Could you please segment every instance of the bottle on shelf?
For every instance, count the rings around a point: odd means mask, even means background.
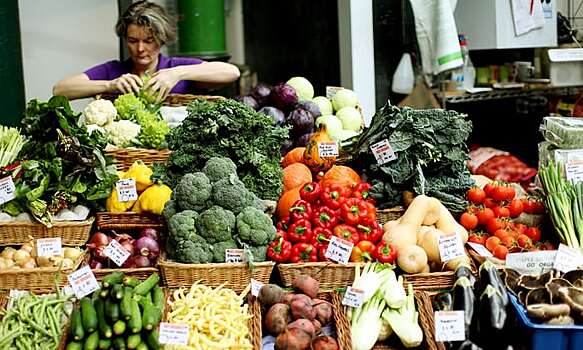
[[[468,90],[474,88],[476,74],[475,69],[471,61],[467,44],[467,37],[465,33],[460,33],[458,37],[460,44],[461,52],[463,61],[463,65],[461,67],[457,68],[452,71],[451,79],[454,83],[456,87],[456,90]]]

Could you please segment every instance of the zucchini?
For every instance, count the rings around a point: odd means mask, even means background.
[[[137,295],[142,295],[143,297],[147,293],[155,286],[156,286],[159,281],[159,275],[156,273],[154,273],[150,276],[144,281],[137,285],[134,289],[133,293]]]
[[[151,301],[145,298],[141,298],[139,303],[142,308],[142,327],[147,330],[152,330],[158,323],[158,310]]]
[[[94,332],[97,328],[98,324],[96,311],[90,298],[86,297],[82,298],[80,303],[81,305],[81,314],[83,327],[86,332],[90,333]]]
[[[151,293],[152,295],[152,301],[155,307],[159,309],[163,310],[165,305],[165,296],[163,291],[160,286],[159,287],[158,285],[153,288]]]
[[[109,296],[110,290],[106,288],[102,288],[99,292],[99,296],[104,299],[108,297]]]
[[[125,350],[126,348],[126,346],[125,341],[123,337],[118,337],[114,339],[112,343],[114,349],[119,350]]]
[[[158,350],[160,349],[160,345],[158,341],[159,335],[158,331],[157,330],[153,330],[148,334],[146,338],[146,342],[150,350]]]
[[[123,280],[123,284],[126,286],[132,287],[133,288],[137,286],[140,282],[137,278],[130,276],[126,276]]]
[[[120,336],[126,331],[126,324],[124,321],[120,320],[116,321],[113,326],[113,331],[115,335]]]
[[[133,334],[127,337],[127,348],[130,349],[136,349],[141,342],[142,342],[140,334],[139,333],[137,334]]]
[[[70,329],[71,335],[72,337],[75,341],[79,341],[83,339],[85,335],[81,318],[81,310],[78,308],[74,308],[71,314]]]
[[[131,310],[130,301],[132,297],[132,288],[128,286],[124,287],[124,295],[120,303],[120,307],[121,317],[126,321],[130,319],[131,314]]]
[[[120,308],[116,301],[114,301],[109,298],[105,300],[105,314],[112,323],[113,323],[120,319]]]
[[[112,343],[111,339],[100,339],[98,346],[99,349],[102,350],[106,350],[110,349]]]
[[[104,301],[100,299],[98,299],[94,302],[94,306],[96,310],[97,314],[99,331],[100,331],[102,337],[104,337],[108,339],[112,337],[113,334],[112,329],[108,322],[106,321],[105,316],[105,310]]]
[[[136,350],[149,350],[149,349],[145,342],[143,340],[136,348]]]
[[[121,272],[116,271],[112,273],[105,276],[102,280],[102,285],[104,288],[108,288],[115,284],[119,284],[123,282],[124,276],[125,275]]]
[[[118,302],[123,299],[124,293],[124,288],[122,284],[116,284],[112,286],[110,294],[110,297],[116,301],[117,302]]]
[[[141,331],[142,327],[142,320],[138,303],[135,299],[131,298],[130,301],[130,310],[131,312],[130,319],[128,322],[128,326],[131,333],[137,333]]]
[[[84,350],[97,350],[99,341],[99,332],[95,331],[88,336],[85,341],[83,347]]]
[[[82,350],[82,343],[80,342],[75,341],[73,342],[69,342],[66,347],[65,350]]]

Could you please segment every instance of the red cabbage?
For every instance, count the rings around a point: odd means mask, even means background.
[[[272,118],[275,125],[282,125],[285,121],[285,114],[280,110],[274,107],[269,106],[265,106],[259,110],[260,113],[264,113]]]
[[[281,142],[280,152],[282,157],[286,155],[293,147],[294,146],[294,142],[290,139],[287,139]]]
[[[264,83],[259,83],[251,90],[250,95],[256,100],[260,107],[265,105],[269,100],[269,96],[271,92],[272,88],[272,87]]]
[[[308,100],[302,100],[304,101],[299,101],[297,105],[296,104],[296,108],[302,108],[308,111],[312,114],[313,118],[316,118],[322,115],[319,106],[313,102]]]
[[[313,132],[312,132],[301,135],[297,140],[295,146],[298,147],[305,147],[308,142],[310,139],[314,134]]]
[[[239,95],[234,98],[235,101],[241,102],[250,107],[254,110],[257,110],[259,106],[256,100],[251,96],[247,95],[242,95],[244,96]]]
[[[282,83],[275,86],[271,91],[270,95],[270,99],[273,105],[279,109],[283,111],[288,111],[293,108],[298,101],[298,97],[294,88],[287,84]]]
[[[313,132],[314,128],[314,119],[311,113],[306,110],[302,108],[298,108],[291,111],[287,117],[286,122],[292,126],[292,134],[297,136],[312,132]]]

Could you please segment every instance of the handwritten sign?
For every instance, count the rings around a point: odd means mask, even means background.
[[[364,299],[364,291],[356,288],[348,287],[344,295],[342,302],[342,304],[356,308],[362,306]]]
[[[69,282],[73,291],[77,298],[82,298],[86,296],[99,289],[99,285],[93,273],[88,265],[87,265],[67,276]]]
[[[382,165],[397,159],[397,156],[389,143],[388,138],[381,141],[371,145],[370,148],[377,162],[377,164]]]
[[[506,259],[506,267],[513,269],[521,273],[528,274],[533,274],[544,273],[552,268],[556,257],[557,251],[535,251],[537,252],[515,253],[508,253]]]
[[[566,272],[576,270],[579,266],[583,264],[583,258],[579,250],[575,248],[569,247],[561,243],[558,248],[556,256],[553,265],[554,268],[562,272]]]
[[[186,324],[161,322],[159,325],[159,338],[158,340],[160,344],[177,345],[187,345],[189,336],[189,326]]]
[[[478,243],[470,242],[467,243],[467,244],[482,257],[491,257],[493,256],[491,252],[490,252],[482,245]]]
[[[348,263],[354,244],[351,242],[342,239],[335,236],[331,236],[329,244],[327,249],[325,252],[325,257],[333,261],[344,264]]]
[[[131,256],[131,253],[126,250],[117,240],[113,239],[106,247],[104,250],[104,255],[114,262],[118,266],[122,266],[127,259]]]
[[[323,158],[337,157],[339,154],[338,148],[338,144],[335,142],[318,142],[318,152],[320,157]]]
[[[465,311],[436,311],[434,316],[435,328],[435,338],[437,342],[456,341],[465,341]]]
[[[225,252],[225,262],[228,263],[241,263],[245,261],[244,256],[244,250],[242,249],[226,249]]]
[[[331,99],[335,96],[337,92],[345,88],[341,87],[331,86],[326,86],[326,98]]]
[[[447,262],[454,259],[465,256],[465,253],[463,243],[460,236],[457,234],[452,234],[445,236],[440,236],[438,240],[438,244],[440,255],[442,262]]]
[[[57,256],[62,256],[62,245],[60,237],[55,237],[53,238],[47,238],[37,239],[36,243],[37,253],[38,256],[46,257]]]
[[[3,204],[10,201],[15,198],[15,186],[13,180],[11,176],[9,176],[1,179],[0,180],[0,204]]]
[[[128,179],[123,179],[116,182],[116,189],[119,202],[125,202],[134,201],[138,199],[137,189],[136,188],[135,179],[130,178]]]
[[[264,285],[263,283],[252,278],[251,281],[251,294],[256,297],[258,296],[261,289]]]

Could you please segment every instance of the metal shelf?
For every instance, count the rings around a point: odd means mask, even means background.
[[[439,98],[444,104],[449,103],[460,103],[475,102],[514,98],[522,98],[545,95],[546,96],[557,96],[574,95],[583,92],[583,86],[576,86],[574,87],[550,87],[536,88],[514,89],[501,89],[478,93],[471,94],[449,95],[441,93],[438,94]]]

